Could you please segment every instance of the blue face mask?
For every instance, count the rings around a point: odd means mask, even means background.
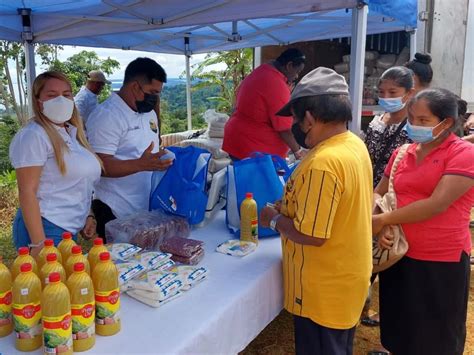
[[[392,113],[397,112],[401,110],[405,107],[405,103],[402,101],[403,97],[400,97],[396,98],[379,98],[379,102],[378,100],[379,105],[383,108],[385,112]]]
[[[427,143],[431,142],[437,138],[439,137],[439,133],[435,138],[433,135],[433,131],[438,125],[434,127],[428,127],[411,125],[407,120],[406,124],[405,129],[409,138],[413,141],[417,143]]]

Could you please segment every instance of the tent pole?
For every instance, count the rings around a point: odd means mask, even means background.
[[[255,47],[253,53],[253,69],[254,69],[261,65],[261,59],[262,51],[262,47]]]
[[[187,117],[187,126],[188,130],[192,130],[192,110],[191,93],[191,89],[190,66],[190,58],[189,41],[189,37],[185,37],[185,50],[186,72],[186,95]]]
[[[21,17],[23,29],[22,34],[23,43],[25,55],[26,67],[26,76],[28,107],[29,118],[33,116],[32,91],[32,85],[34,80],[36,76],[35,67],[35,55],[33,42],[33,35],[31,25],[31,8],[21,8],[17,9],[18,13]]]
[[[410,60],[413,60],[417,51],[416,44],[417,46],[417,36],[416,29],[413,30],[409,32],[410,36]]]
[[[364,71],[365,49],[366,45],[367,23],[368,6],[360,1],[358,6],[352,9],[352,27],[351,48],[350,71],[350,91],[352,103],[352,119],[349,129],[356,134],[360,134],[361,126],[362,103],[363,91]]]

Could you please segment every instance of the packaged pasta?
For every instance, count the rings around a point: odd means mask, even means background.
[[[139,247],[138,246],[127,243],[114,243],[112,244],[107,244],[106,246],[110,254],[113,261],[122,260],[126,260],[131,258],[137,254],[143,249]]]

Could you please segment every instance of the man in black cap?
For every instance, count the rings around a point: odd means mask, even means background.
[[[351,105],[346,80],[331,69],[320,67],[307,74],[296,86],[289,101],[277,114],[284,116],[293,116],[294,123],[292,129],[296,141],[303,147],[310,149],[307,154],[286,184],[281,208],[264,207],[260,217],[262,226],[271,228],[281,233],[283,249],[283,263],[285,308],[294,315],[296,354],[320,354],[351,355],[355,329],[367,295],[372,266],[372,239],[371,232],[372,210],[372,171],[370,158],[364,143],[355,135],[347,130],[347,122],[351,120]]]

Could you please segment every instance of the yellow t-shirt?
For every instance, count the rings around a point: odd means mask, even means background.
[[[346,132],[327,139],[311,150],[294,172],[286,184],[282,207],[282,214],[294,220],[295,229],[308,236],[327,239],[321,247],[297,244],[282,235],[284,287],[285,308],[291,313],[312,319],[316,324],[335,329],[349,329],[357,324],[367,295],[372,267],[372,245],[371,226],[372,204],[372,167],[368,152],[363,142],[351,132]]]

